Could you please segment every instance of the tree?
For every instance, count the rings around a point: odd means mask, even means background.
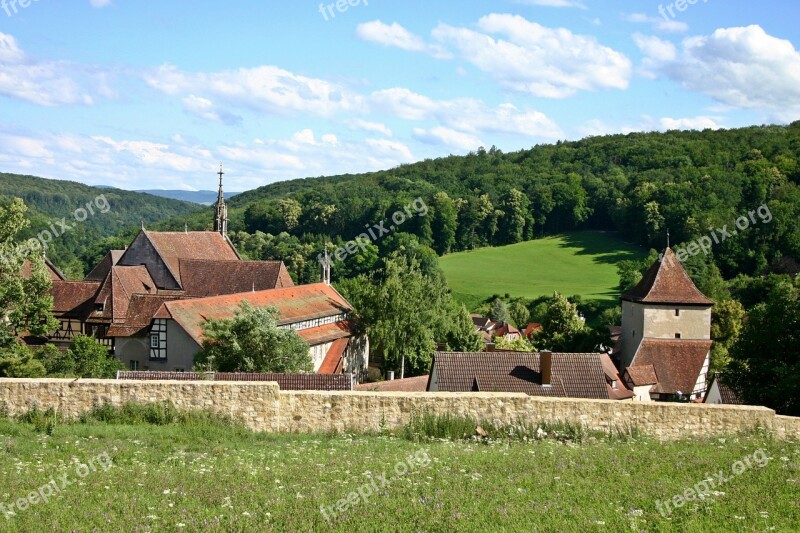
[[[243,301],[233,318],[220,320],[212,319],[206,320],[202,325],[204,332],[203,345],[195,360],[196,369],[225,372],[303,373],[313,371],[313,364],[307,343],[292,329],[278,329],[279,311],[275,308],[256,308]]]
[[[359,324],[369,335],[372,361],[382,361],[384,370],[396,370],[401,377],[427,374],[430,370],[431,358],[436,346],[436,340],[448,341],[448,334],[452,334],[457,317],[452,313],[455,308],[445,282],[440,274],[426,275],[415,258],[397,253],[384,261],[384,267],[369,276],[363,276],[338,283],[337,288],[353,304],[359,315]]]
[[[712,309],[711,337],[714,342],[711,353],[711,370],[715,372],[724,372],[730,361],[729,350],[737,341],[744,325],[745,309],[738,301],[731,299],[715,303]]]
[[[455,239],[458,222],[457,219],[457,210],[454,201],[450,198],[446,192],[439,192],[434,195],[431,207],[432,213],[432,227],[435,228],[433,246],[436,252],[440,255],[444,255],[450,252],[455,243]]]
[[[513,301],[509,308],[509,313],[511,321],[517,328],[524,328],[528,323],[530,318],[530,314],[527,307],[519,301]]]
[[[578,314],[577,307],[566,298],[556,291],[553,296],[547,302],[547,310],[542,321],[542,331],[537,336],[537,341],[546,348],[557,351],[569,351],[570,343],[576,335],[584,332],[585,323]]]
[[[506,304],[503,300],[499,298],[495,298],[492,303],[490,307],[489,313],[489,317],[492,321],[497,322],[506,323],[510,323],[511,321],[510,313]]]
[[[535,352],[537,350],[533,343],[525,337],[522,336],[513,340],[507,340],[506,337],[498,337],[495,341],[495,348],[501,350],[507,350],[523,352]]]
[[[730,351],[732,360],[729,366],[728,376],[732,386],[746,403],[753,405],[762,405],[776,410],[779,414],[800,417],[800,337],[797,333],[800,327],[800,280],[781,282],[771,290],[765,301],[751,310],[740,337]]]
[[[529,212],[530,202],[527,196],[517,189],[512,189],[503,196],[501,203],[502,217],[500,221],[500,226],[501,236],[499,240],[501,244],[514,244],[522,241],[525,235],[526,224],[528,224],[530,215]]]
[[[483,350],[485,346],[483,338],[476,330],[470,315],[466,307],[462,305],[452,313],[453,319],[452,326],[446,337],[448,350],[458,352],[478,352]]]
[[[53,298],[49,294],[52,284],[41,254],[41,246],[37,240],[33,239],[24,243],[16,243],[15,236],[30,224],[25,217],[26,205],[19,199],[14,199],[9,202],[0,203],[0,349],[12,347],[19,335],[43,336],[59,327],[52,315]],[[23,275],[23,265],[26,260],[30,263],[30,272],[28,276]]]
[[[16,342],[0,351],[0,377],[15,378],[39,378],[44,377],[47,373],[46,369],[42,363],[35,358],[35,353],[28,347],[20,343]]]
[[[302,207],[300,203],[293,199],[283,199],[278,202],[277,209],[283,219],[283,223],[286,231],[291,232],[298,226],[302,213]]]
[[[121,362],[109,354],[108,348],[99,343],[95,338],[83,335],[77,335],[72,340],[69,347],[65,352],[51,345],[45,346],[40,352],[38,356],[45,366],[49,376],[60,377],[73,377],[103,379],[112,379],[116,377],[116,372],[125,369]]]

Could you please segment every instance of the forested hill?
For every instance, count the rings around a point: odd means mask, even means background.
[[[431,207],[431,214],[406,223],[401,230],[416,234],[440,253],[516,242],[538,236],[578,229],[619,230],[627,240],[649,247],[664,248],[668,228],[674,243],[685,243],[709,233],[709,228],[732,228],[733,220],[767,203],[775,220],[758,224],[714,247],[714,258],[727,278],[740,273],[751,274],[798,263],[800,250],[800,121],[788,126],[768,126],[716,131],[677,131],[593,137],[575,142],[562,142],[507,154],[495,149],[405,165],[390,171],[285,181],[240,194],[231,201],[231,230],[277,234],[284,231],[308,241],[340,236],[349,240],[419,196]],[[207,210],[190,219],[196,229],[207,227],[211,218]],[[173,228],[183,227],[183,219],[170,222]]]
[[[28,239],[53,225],[58,235],[48,244],[47,255],[54,263],[72,277],[82,277],[88,265],[111,245],[121,246],[128,243],[117,237],[126,232],[130,235],[143,222],[148,226],[167,219],[179,219],[201,208],[195,204],[111,188],[96,188],[69,181],[52,180],[29,176],[0,173],[0,201],[12,197],[22,197],[29,209],[27,214],[33,225],[21,236]],[[64,216],[70,229],[64,233],[59,223]],[[85,217],[85,221],[75,220]]]

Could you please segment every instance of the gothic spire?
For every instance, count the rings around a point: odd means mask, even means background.
[[[218,173],[219,179],[218,199],[215,208],[214,231],[220,233],[224,236],[227,236],[228,219],[227,208],[224,197],[223,184],[223,178],[224,174],[222,163],[220,163],[220,169]]]

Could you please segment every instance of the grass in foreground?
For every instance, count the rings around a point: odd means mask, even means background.
[[[628,259],[641,259],[647,254],[639,248],[624,242],[613,234],[601,232],[576,232],[560,236],[541,239],[503,247],[487,248],[440,257],[440,264],[445,273],[449,286],[457,298],[472,308],[482,301],[494,295],[509,294],[513,297],[537,298],[541,296],[552,296],[553,291],[558,291],[566,296],[581,295],[584,300],[613,300],[619,297],[617,286],[619,282],[616,265],[620,261]]]
[[[568,426],[550,429],[568,438],[468,440],[431,439],[426,434],[460,438],[474,423],[457,419],[435,420],[422,415],[400,436],[267,435],[248,432],[225,420],[179,416],[163,408],[130,409],[122,413],[99,409],[81,424],[61,424],[40,413],[27,418],[32,422],[0,421],[0,504],[7,504],[66,474],[73,482],[58,495],[7,518],[0,516],[0,531],[94,530],[99,531],[327,531],[745,531],[799,531],[800,527],[800,443],[784,443],[759,434],[661,444],[645,437],[595,438]],[[702,501],[691,502],[662,517],[656,502],[673,498],[719,470],[731,479]],[[754,462],[739,475],[731,475],[732,464],[758,453],[770,458],[763,468]],[[105,454],[113,467],[81,471],[79,465]],[[339,511],[335,506],[353,492],[356,496]],[[319,508],[327,509],[327,522]]]

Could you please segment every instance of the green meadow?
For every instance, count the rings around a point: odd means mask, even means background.
[[[580,295],[587,301],[592,300],[609,301],[618,298],[618,278],[616,264],[625,259],[640,259],[646,256],[646,251],[623,241],[615,234],[603,232],[576,232],[502,247],[484,248],[466,252],[451,254],[441,258],[440,263],[454,296],[472,309],[482,301],[495,295],[535,299],[541,296],[550,296],[555,290],[567,296]]]
[[[350,435],[255,434],[228,424],[206,423],[152,425],[99,423],[39,425],[0,419],[0,531],[228,531],[251,532],[274,531],[562,531],[566,532],[629,531],[800,531],[800,443],[780,442],[760,433],[663,443],[641,436],[525,439],[453,440],[442,438],[411,439],[400,434]],[[664,504],[721,471],[727,481],[678,506]],[[64,489],[42,491],[52,480]],[[35,502],[18,508],[22,499]],[[49,494],[45,502],[35,494]]]

